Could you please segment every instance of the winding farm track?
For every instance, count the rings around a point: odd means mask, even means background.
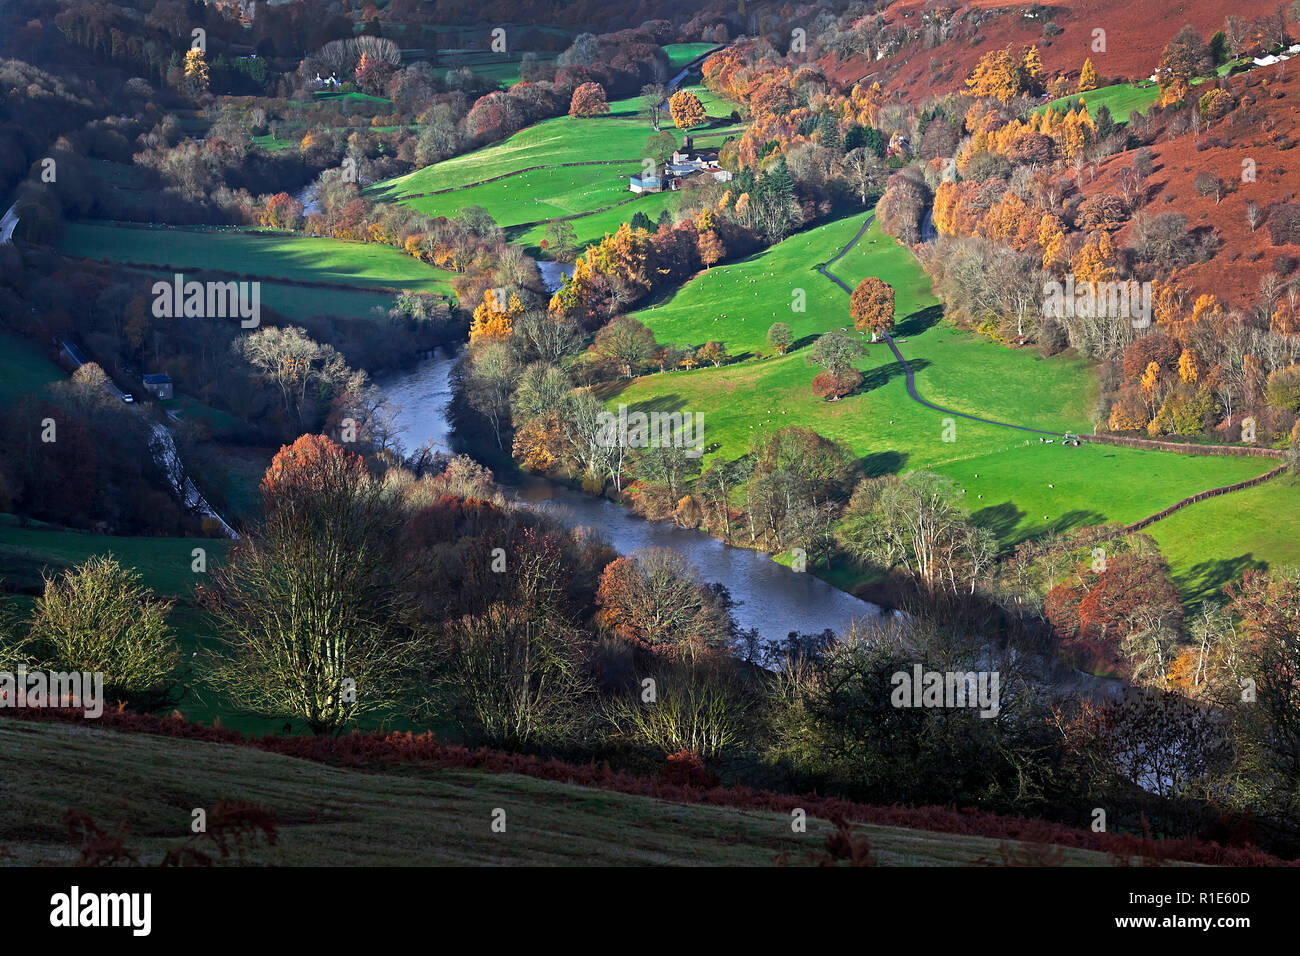
[[[905,372],[906,388],[909,396],[917,403],[946,415],[956,416],[994,426],[1044,435],[1060,436],[1064,433],[1033,428],[1026,426],[1001,422],[938,406],[922,397],[916,389],[914,370],[902,354],[892,336],[887,332],[882,335]],[[851,295],[853,291],[849,285],[829,271],[829,267],[842,258],[856,245],[875,220],[874,212],[865,221],[862,227],[838,254],[824,265],[819,265],[816,270]]]
[[[1175,512],[1205,499],[1253,487],[1286,473],[1287,466],[1281,465],[1255,478],[1231,485],[1211,489],[1186,498],[1163,510],[1120,528],[1115,534],[1126,534],[1141,530]],[[941,407],[923,398],[916,389],[914,371],[898,348],[893,338],[886,332],[884,338],[905,372],[906,388],[910,398],[921,405],[947,415],[956,416],[994,426],[1043,435],[1062,436],[1064,433],[1001,422]],[[845,256],[860,240],[875,220],[874,212],[839,253],[826,263],[817,267],[817,271],[851,295],[853,290],[849,285],[829,270],[831,266]],[[1160,451],[1184,451],[1179,446],[1159,447],[1165,443],[1143,442],[1141,446]],[[1219,451],[1209,451],[1216,446],[1200,446],[1206,449],[1205,454],[1237,455],[1237,449],[1225,448]],[[1080,440],[1089,441],[1091,436],[1079,435]],[[1094,440],[1095,445],[1104,443]]]

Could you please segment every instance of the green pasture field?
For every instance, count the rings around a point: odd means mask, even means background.
[[[1081,98],[1085,101],[1090,115],[1094,117],[1100,106],[1106,105],[1117,123],[1127,123],[1130,113],[1134,110],[1144,114],[1160,95],[1156,82],[1144,81],[1136,84],[1117,84],[1103,87],[1080,94],[1074,94],[1051,101],[1035,111],[1040,113],[1047,109],[1068,110]]]
[[[663,45],[662,49],[668,54],[671,67],[675,70],[679,70],[697,58],[719,45],[715,43],[696,42],[694,43],[680,43]]]
[[[654,223],[665,209],[676,212],[684,193],[670,190],[664,192],[643,194],[622,205],[599,211],[569,221],[575,232],[578,248],[582,249],[601,240],[607,234],[614,234],[622,223],[631,221],[638,211],[643,211]],[[508,240],[523,245],[530,255],[541,256],[540,242],[546,238],[547,224],[540,224],[524,228],[507,228],[506,232]]]
[[[704,412],[706,445],[727,458],[737,458],[761,432],[797,424],[844,443],[861,456],[867,474],[901,473],[922,467],[953,477],[975,519],[994,530],[1005,547],[1048,531],[1113,521],[1131,522],[1201,490],[1250,478],[1268,469],[1270,463],[1257,459],[1198,457],[1097,445],[1065,447],[1035,434],[947,415],[914,402],[906,392],[904,371],[885,343],[868,344],[868,355],[858,363],[865,381],[856,394],[831,404],[813,395],[809,386],[817,370],[805,362],[810,345],[821,332],[850,327],[847,293],[813,269],[842,250],[867,217],[863,212],[801,233],[744,262],[717,266],[696,276],[666,302],[636,314],[664,341],[691,348],[715,338],[744,360],[728,366],[645,376],[602,395],[612,406],[624,401],[633,409]],[[924,274],[907,249],[882,234],[874,222],[856,246],[830,269],[852,286],[873,273],[895,287],[898,321],[894,336],[912,367],[920,396],[944,407],[988,419],[1056,431],[1091,431],[1087,416],[1097,388],[1085,363],[1065,356],[1044,359],[1035,352],[1011,350],[944,325]],[[789,323],[797,343],[789,354],[758,359],[768,327],[777,320]],[[806,293],[806,312],[790,311],[797,289]]]
[[[23,396],[49,397],[47,389],[51,384],[67,379],[67,375],[41,348],[26,340],[10,334],[0,333],[0,406],[7,407]]]
[[[202,576],[191,571],[193,548],[200,547],[206,549],[209,571],[221,558],[232,543],[225,539],[110,536],[64,529],[35,522],[23,527],[13,515],[0,515],[0,578],[10,585],[39,583],[42,571],[54,573],[82,563],[92,556],[111,553],[121,565],[133,567],[140,572],[143,583],[161,596],[187,599]]]
[[[1206,599],[1223,600],[1219,593],[1223,585],[1239,578],[1243,571],[1300,564],[1300,533],[1294,517],[1300,512],[1300,485],[1294,477],[1284,475],[1261,485],[1196,503],[1148,527],[1144,532],[1154,538],[1167,558],[1185,603],[1198,604]]]
[[[579,119],[567,116],[545,120],[518,132],[499,143],[425,167],[412,173],[373,185],[365,191],[372,199],[400,202],[411,196],[466,185],[530,167],[596,160],[616,160],[639,163],[646,152],[646,144],[654,131],[648,120],[640,116],[640,98],[612,101],[610,116]],[[708,115],[727,117],[736,106],[701,87],[691,89],[699,95]],[[693,135],[735,126],[728,117],[691,131]],[[681,144],[683,133],[669,127]],[[544,193],[537,198],[549,199]]]
[[[268,280],[281,279],[350,285],[363,289],[376,286],[408,289],[419,292],[450,294],[449,274],[385,245],[348,242],[330,238],[310,237],[230,230],[142,229],[95,222],[69,224],[60,246],[67,255],[177,269],[212,269]]]
[[[635,161],[630,163],[568,167],[556,166],[534,170],[493,182],[431,196],[407,199],[402,203],[428,216],[454,216],[467,206],[480,206],[488,210],[499,225],[510,226],[600,209],[630,197],[629,176],[640,174],[642,163]]]
[[[396,296],[392,293],[343,288],[317,288],[262,280],[260,288],[260,302],[292,321],[304,321],[319,316],[350,318],[374,318],[373,309],[377,307],[386,310],[394,303]],[[171,281],[174,274],[156,270],[150,271],[126,270],[128,274],[140,276],[142,282]]]

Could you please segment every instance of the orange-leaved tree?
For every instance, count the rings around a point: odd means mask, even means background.
[[[687,129],[703,125],[707,119],[704,108],[698,96],[687,90],[680,90],[669,99],[669,107],[675,126],[680,129]]]
[[[587,82],[581,84],[575,89],[571,99],[569,115],[575,117],[591,117],[610,113],[603,85],[595,82]]]
[[[868,277],[861,282],[851,295],[850,306],[850,315],[858,331],[871,331],[873,342],[880,333],[888,332],[894,326],[895,295],[892,286],[875,277]]]
[[[499,291],[489,287],[484,292],[483,302],[474,310],[470,330],[470,341],[474,343],[486,341],[504,341],[512,335],[512,319],[523,313],[524,307],[517,294],[511,294],[507,303],[503,289]]]

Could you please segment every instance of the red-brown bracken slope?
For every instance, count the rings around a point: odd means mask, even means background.
[[[971,0],[962,4],[932,0],[897,0],[885,10],[886,23],[919,35],[929,16],[954,16],[953,34],[939,46],[928,50],[920,39],[911,40],[891,55],[874,62],[859,57],[839,62],[831,55],[820,62],[830,80],[846,86],[863,79],[879,80],[886,90],[911,103],[962,89],[966,78],[983,53],[1009,45],[1037,45],[1047,75],[1063,74],[1076,77],[1085,59],[1091,57],[1101,81],[1141,79],[1152,75],[1163,47],[1184,24],[1191,23],[1207,38],[1221,28],[1228,13],[1252,18],[1276,9],[1274,4],[1248,0],[1183,0],[1176,2],[1145,0],[1061,0],[1045,5],[1051,12],[1033,19],[1026,16],[1031,0]],[[1092,52],[1093,30],[1105,30],[1105,53]],[[1043,25],[1050,18],[1063,32],[1051,38],[1044,37]]]
[[[1240,306],[1254,304],[1260,278],[1270,271],[1285,272],[1274,265],[1279,255],[1300,259],[1300,245],[1273,246],[1266,222],[1252,233],[1245,214],[1248,201],[1266,211],[1276,204],[1294,202],[1300,197],[1300,83],[1300,63],[1290,62],[1251,71],[1230,81],[1239,105],[1227,116],[1199,134],[1189,131],[1170,138],[1166,129],[1151,146],[1155,168],[1148,180],[1147,214],[1175,211],[1186,215],[1189,230],[1213,229],[1222,243],[1212,259],[1183,268],[1178,274],[1178,283],[1197,293],[1212,293],[1221,300]],[[1095,178],[1084,172],[1083,191],[1085,197],[1107,192],[1119,194],[1115,176],[1134,161],[1132,151],[1110,157],[1098,164]],[[1205,170],[1221,178],[1226,184],[1221,200],[1199,194],[1195,186],[1196,175]],[[1130,222],[1116,234],[1120,246],[1129,245],[1133,228]],[[1253,161],[1255,181],[1242,181],[1243,162]]]

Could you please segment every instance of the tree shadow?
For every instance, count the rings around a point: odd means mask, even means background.
[[[901,362],[895,361],[864,371],[862,385],[856,390],[856,394],[862,394],[882,387],[895,378],[906,376],[906,368]],[[909,360],[910,368],[918,372],[928,367],[931,363],[923,359]]]
[[[1046,531],[1061,534],[1076,528],[1104,524],[1108,517],[1100,512],[1079,509],[1068,512],[1052,520]]]
[[[1246,570],[1267,570],[1268,563],[1253,558],[1252,554],[1248,553],[1232,558],[1205,561],[1192,566],[1188,571],[1175,579],[1180,591],[1186,596],[1188,607],[1195,608],[1207,600],[1216,598],[1227,584],[1238,580]]]
[[[891,474],[896,474],[902,471],[909,457],[909,453],[892,450],[868,454],[859,461],[864,477],[876,478]]]
[[[644,400],[627,404],[629,414],[637,412],[677,412],[685,409],[686,402],[683,397],[675,393],[653,396]]]
[[[918,311],[911,314],[897,324],[893,333],[894,338],[918,335],[938,324],[943,314],[943,305],[934,305]]]
[[[984,507],[971,513],[970,520],[975,526],[989,530],[1001,541],[1011,540],[1017,527],[1026,516],[1026,513],[1008,501],[1000,504]]]

